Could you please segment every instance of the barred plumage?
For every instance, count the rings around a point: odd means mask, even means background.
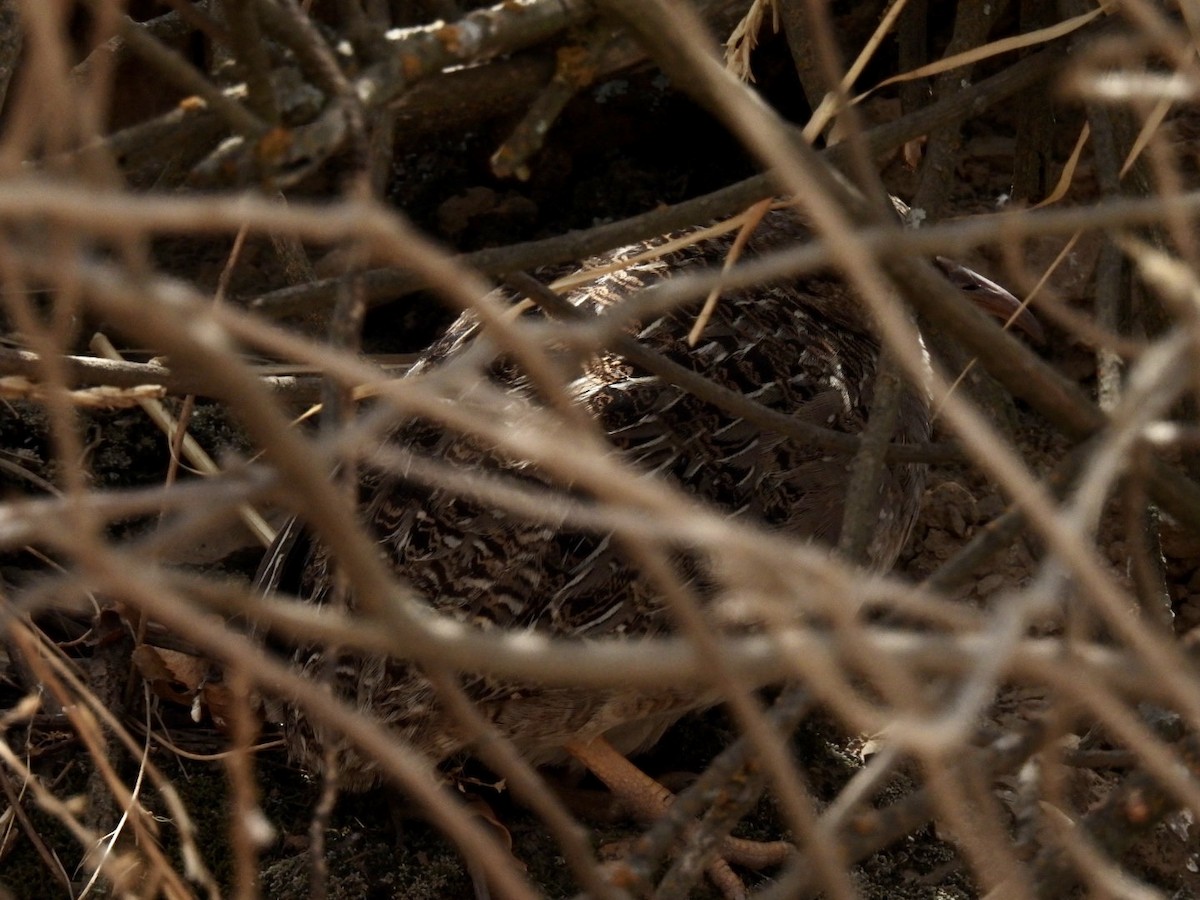
[[[609,536],[555,529],[456,496],[447,489],[427,490],[368,466],[363,477],[364,515],[397,571],[434,609],[480,627],[541,630],[562,637],[647,636],[671,629],[663,603]],[[616,449],[638,468],[670,480],[725,511],[800,538],[834,542],[840,530],[849,456],[831,454],[752,426],[610,353],[588,360],[569,391],[599,422]],[[847,433],[860,431],[869,405],[879,346],[857,301],[842,280],[823,276],[723,295],[696,348],[685,343],[696,310],[688,308],[640,324],[637,339],[667,357],[780,412]],[[720,698],[681,689],[655,692],[561,688],[501,683],[467,673],[465,687],[484,713],[535,762],[555,759],[563,742],[605,734],[624,753],[652,744],[677,717]],[[451,722],[440,712],[435,692],[419,670],[403,661],[349,656],[338,659],[335,683],[352,701],[390,725],[400,737],[440,760],[463,748]],[[569,295],[570,303],[596,315],[641,288],[682,271],[721,264],[732,240],[730,235],[706,240],[607,276]],[[413,420],[390,437],[397,445],[471,470],[486,469],[537,483],[543,479],[534,467],[427,422]],[[923,465],[894,465],[884,474],[881,520],[869,552],[874,567],[890,568],[908,538],[918,510],[924,481]],[[366,789],[379,777],[371,763],[294,712],[285,727],[292,754],[309,769],[320,769],[323,749],[335,749],[342,782],[348,789]],[[769,212],[748,243],[748,255],[805,240],[809,233],[798,215],[786,209]],[[469,348],[478,326],[468,314],[425,354],[413,373],[425,372]],[[309,549],[299,587],[300,595],[314,603],[326,602],[331,592],[330,560],[320,546]],[[930,429],[925,397],[911,390],[903,399],[895,440],[927,441]],[[531,394],[513,364],[499,362],[490,377],[514,397]],[[297,659],[314,673],[333,663],[320,648],[299,652]],[[598,263],[631,257],[660,242],[622,248]],[[702,561],[684,560],[684,566],[703,582]]]

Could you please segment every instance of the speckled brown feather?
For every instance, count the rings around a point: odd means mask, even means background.
[[[658,634],[671,628],[662,603],[610,537],[554,529],[371,469],[363,475],[364,516],[399,574],[435,609],[477,627],[538,630],[564,637],[591,638]],[[748,517],[796,537],[835,542],[840,528],[849,456],[833,456],[753,426],[607,353],[588,361],[569,391],[599,421],[612,443],[637,468],[671,480],[731,515]],[[830,277],[807,277],[803,281],[723,295],[696,348],[684,343],[696,311],[691,307],[639,325],[638,340],[673,360],[778,411],[847,433],[862,429],[879,349],[857,302],[842,282]],[[534,761],[554,760],[563,741],[605,733],[625,752],[653,743],[675,718],[719,698],[686,690],[642,691],[585,690],[499,683],[468,673],[465,687],[484,713]],[[336,689],[438,760],[462,747],[423,674],[403,661],[343,656],[333,664]],[[722,264],[733,236],[711,239],[607,276],[567,297],[571,303],[597,315],[629,294],[677,272]],[[476,441],[419,421],[405,424],[390,438],[401,446],[474,471],[484,469],[548,484],[527,462],[504,458]],[[912,529],[924,480],[924,467],[907,464],[886,472],[880,526],[869,552],[875,567],[890,568]],[[344,786],[364,790],[378,779],[373,765],[294,712],[285,726],[292,754],[310,770],[322,767],[322,747],[335,749]],[[749,243],[748,254],[803,240],[809,233],[791,211],[769,212]],[[467,314],[416,365],[414,375],[455,357],[471,343],[478,326]],[[300,595],[321,604],[330,597],[330,563],[322,547],[313,547],[304,566]],[[925,400],[914,392],[905,398],[895,439],[914,442],[929,439]],[[513,397],[532,395],[515,366],[501,362],[490,376]],[[305,669],[317,675],[334,662],[318,647],[296,656]],[[623,248],[595,264],[631,257],[662,241]],[[700,561],[684,559],[684,569],[696,574]]]

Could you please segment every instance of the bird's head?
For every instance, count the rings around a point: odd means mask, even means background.
[[[969,268],[947,258],[939,256],[934,259],[939,268],[953,284],[968,295],[983,312],[1020,331],[1039,347],[1046,343],[1045,333],[1036,316],[1011,293],[1003,287]]]

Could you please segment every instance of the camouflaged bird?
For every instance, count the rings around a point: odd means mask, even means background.
[[[611,536],[550,527],[439,488],[429,489],[373,467],[367,459],[362,479],[363,515],[398,575],[434,610],[476,627],[541,632],[561,639],[659,635],[672,629],[664,603]],[[586,360],[567,390],[633,467],[669,481],[726,513],[801,539],[834,543],[838,537],[850,458],[765,431],[606,351]],[[696,347],[685,342],[697,310],[691,306],[640,323],[631,331],[644,346],[772,410],[851,435],[862,429],[869,408],[880,346],[857,299],[841,279],[822,275],[723,294]],[[719,697],[690,688],[660,690],[560,687],[502,682],[467,672],[463,686],[482,712],[535,764],[560,759],[563,743],[605,735],[622,754],[647,748],[686,711],[717,703]],[[392,728],[398,738],[441,761],[465,745],[421,670],[403,660],[343,654],[334,659],[320,647],[299,651],[298,664],[315,677],[332,677],[336,691]],[[735,236],[712,237],[605,275],[566,296],[571,305],[600,316],[627,297],[666,278],[722,265]],[[483,471],[545,486],[553,483],[533,466],[429,421],[402,424],[388,439],[398,447],[473,472]],[[873,568],[888,569],[902,550],[918,514],[926,467],[900,463],[884,472],[879,523],[868,552]],[[331,750],[343,787],[363,791],[379,781],[376,765],[297,710],[290,714],[284,728],[292,756],[310,771],[321,771]],[[805,241],[811,236],[797,212],[782,208],[767,213],[743,251],[749,257]],[[480,330],[474,315],[466,314],[421,359],[409,376],[421,375],[466,353]],[[302,598],[321,605],[332,597],[331,559],[321,546],[308,547],[297,589]],[[927,441],[931,430],[925,396],[909,389],[902,399],[894,441],[912,443]],[[519,401],[537,402],[515,365],[501,360],[484,377]],[[591,268],[629,259],[666,242],[664,238],[623,248],[590,263]],[[967,292],[1001,290],[966,270],[942,265]]]

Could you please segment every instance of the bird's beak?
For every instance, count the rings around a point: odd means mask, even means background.
[[[1004,288],[989,279],[966,267],[944,257],[935,257],[936,264],[953,284],[968,295],[982,311],[1021,331],[1036,345],[1044,345],[1046,340],[1044,331],[1036,316],[1020,303],[1016,297]]]

